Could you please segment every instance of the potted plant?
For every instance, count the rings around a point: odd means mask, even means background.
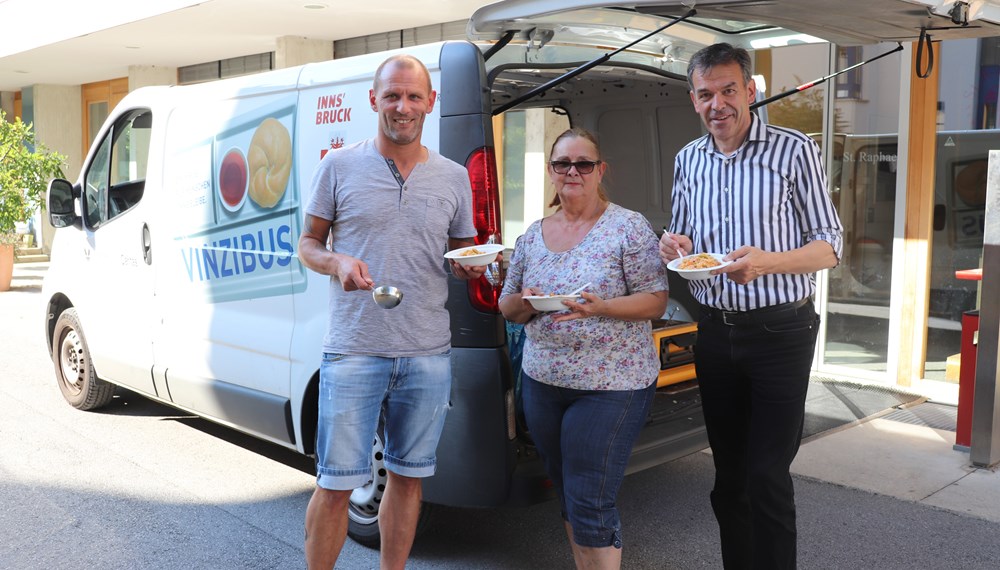
[[[26,124],[17,117],[10,123],[0,109],[0,291],[9,290],[17,239],[16,224],[26,222],[40,206],[49,180],[54,177],[63,177],[61,168],[66,158],[58,153],[48,151],[44,145],[36,142],[31,124]]]

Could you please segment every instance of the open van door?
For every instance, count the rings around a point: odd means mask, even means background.
[[[474,13],[467,28],[467,37],[483,45],[494,116],[513,110],[568,118],[570,123],[599,133],[615,175],[605,182],[612,201],[645,215],[656,230],[669,224],[673,157],[683,145],[704,133],[697,115],[691,112],[686,79],[687,65],[696,50],[719,41],[754,50],[803,43],[830,42],[841,45],[875,44],[883,42],[921,42],[921,49],[935,49],[929,40],[1000,36],[1000,0],[965,2],[942,0],[785,0],[509,0],[482,7]],[[671,300],[690,312],[696,308],[693,299],[684,298],[688,288],[680,284],[672,288]],[[525,209],[524,224],[540,216],[539,211]],[[538,122],[536,118],[534,140],[538,139]],[[635,145],[636,137],[650,144]],[[508,211],[504,216],[521,223]]]
[[[636,46],[637,50],[663,54],[664,59],[681,58],[690,51],[690,43],[705,45],[723,41],[746,48],[759,48],[813,41],[817,38],[841,45],[917,41],[924,31],[936,40],[1000,36],[1000,0],[981,0],[973,2],[949,0],[842,0],[832,4],[827,0],[619,0],[603,1],[545,0],[510,0],[482,7],[471,18],[468,30],[471,39],[500,41],[508,31],[539,42],[568,40],[583,45],[602,45],[614,48],[657,28],[655,23],[663,18],[678,18],[694,10],[695,14],[669,33],[680,41],[667,42],[663,37],[654,37]]]

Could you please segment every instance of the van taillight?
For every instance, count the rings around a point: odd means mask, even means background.
[[[498,183],[494,150],[490,147],[482,147],[472,154],[466,164],[472,188],[474,223],[477,230],[475,244],[494,243],[501,243]],[[499,312],[498,303],[502,282],[498,280],[495,286],[485,275],[477,280],[470,282],[468,288],[470,301],[477,310],[488,312]]]

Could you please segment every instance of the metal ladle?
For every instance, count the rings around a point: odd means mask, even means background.
[[[380,286],[372,289],[372,296],[375,303],[385,309],[391,309],[399,305],[403,297],[403,293],[398,288],[390,286]]]

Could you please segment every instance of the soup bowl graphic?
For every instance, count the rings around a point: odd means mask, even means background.
[[[248,183],[248,170],[247,161],[241,149],[235,147],[226,152],[219,166],[218,179],[218,189],[223,206],[228,210],[234,212],[240,209],[246,200]]]

